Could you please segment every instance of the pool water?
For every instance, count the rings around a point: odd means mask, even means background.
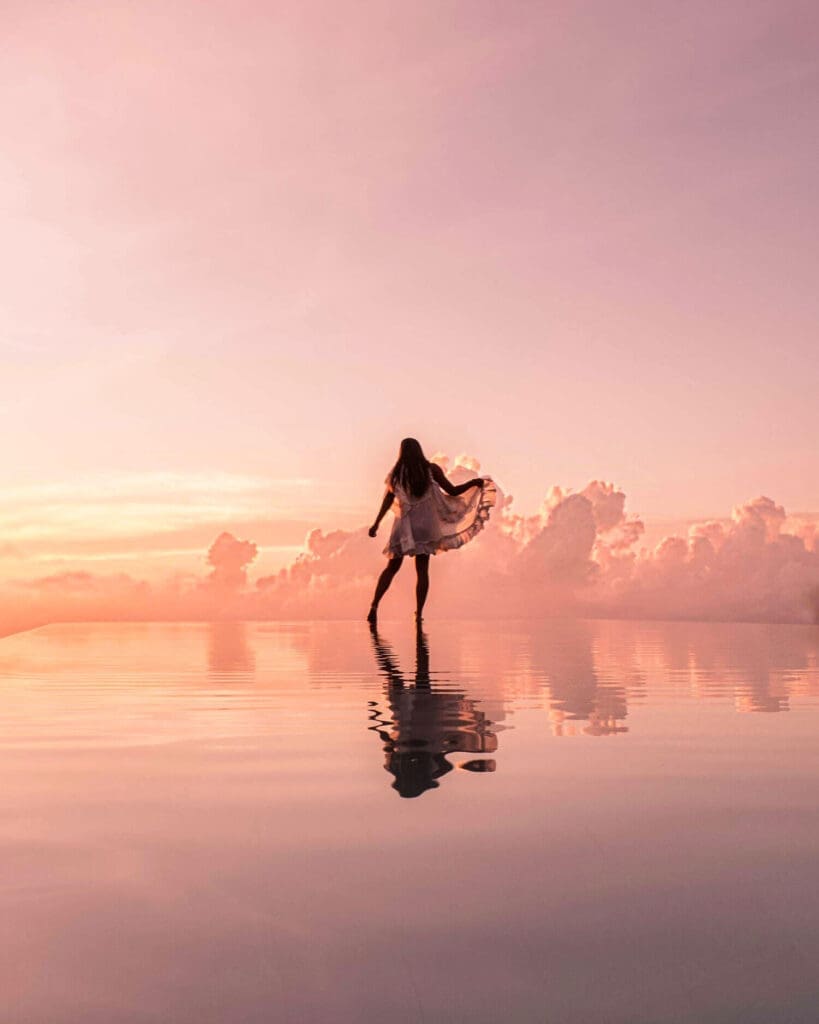
[[[52,625],[0,640],[0,984],[3,1024],[339,1022],[545,1022],[549,1024],[814,1023],[819,1019],[819,627],[551,620],[546,622],[431,622],[420,636],[410,623],[384,621],[373,634],[364,622]]]

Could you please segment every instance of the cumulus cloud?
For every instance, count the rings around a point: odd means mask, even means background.
[[[667,537],[651,550],[638,547],[645,529],[642,520],[627,513],[625,493],[607,482],[593,481],[576,493],[552,487],[537,516],[516,515],[511,497],[501,496],[493,518],[480,538],[461,551],[434,558],[432,598],[438,615],[481,615],[578,614],[591,616],[806,622],[819,618],[819,553],[815,521],[789,521],[783,508],[764,495],[737,507],[727,522],[709,521],[694,525],[686,536]],[[367,603],[380,562],[375,555],[380,549],[361,531],[313,531],[308,540],[307,551],[279,575],[258,581],[260,612],[272,614],[283,608],[291,615],[358,614]],[[402,613],[410,603],[412,587],[399,575],[383,607]],[[464,460],[459,465],[473,474],[480,467]],[[454,464],[446,469],[457,480]]]
[[[652,554],[637,560],[627,589],[622,595],[622,614],[633,615],[663,614],[669,618],[691,618],[766,621],[811,621],[816,611],[811,595],[819,583],[819,554],[814,523],[809,528],[797,523],[789,526],[784,508],[764,495],[735,508],[728,523],[708,522],[693,526],[686,538],[674,537],[663,540]]]
[[[207,560],[213,569],[208,578],[208,583],[216,588],[230,590],[239,589],[247,583],[247,567],[256,557],[258,550],[256,544],[248,541],[240,541],[228,532],[221,532],[209,549]]]
[[[729,519],[696,523],[685,536],[668,536],[651,550],[640,546],[645,524],[627,511],[626,494],[609,482],[593,481],[578,492],[552,486],[536,515],[519,515],[511,496],[500,494],[491,519],[479,538],[460,550],[433,558],[429,612],[438,617],[577,615],[610,617],[808,622],[819,621],[819,532],[816,521],[806,517],[790,519],[783,507],[764,495],[736,507]],[[310,531],[303,552],[278,573],[253,579],[248,572],[258,552],[255,542],[220,533],[206,554],[203,575],[173,577],[157,585],[123,575],[99,576],[87,573],[67,573],[5,586],[0,593],[0,621],[20,623],[66,619],[152,618],[163,619],[360,618],[368,606],[389,528],[386,522],[377,540],[369,538],[365,527],[355,530]],[[412,563],[407,562],[381,607],[384,617],[409,613],[413,598]],[[453,460],[437,457],[454,482],[471,477],[480,470],[478,462],[464,455]]]

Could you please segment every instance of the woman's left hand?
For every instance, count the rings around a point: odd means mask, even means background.
[[[376,537],[378,527],[377,525],[373,525],[369,528],[368,533],[369,537],[373,538]]]

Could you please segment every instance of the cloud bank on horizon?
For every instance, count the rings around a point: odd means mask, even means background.
[[[501,495],[494,515],[480,537],[459,551],[434,558],[429,613],[431,617],[515,617],[572,615],[635,618],[819,623],[819,520],[791,517],[770,497],[761,496],[736,507],[728,521],[708,520],[692,525],[687,536],[667,536],[651,550],[639,546],[645,527],[641,519],[626,512],[626,494],[612,484],[596,480],[577,492],[551,487],[539,511],[527,517],[515,511],[512,497]],[[362,528],[310,531],[303,552],[278,573],[251,578],[250,572],[258,550],[255,542],[222,532],[207,551],[207,573],[170,575],[158,582],[123,573],[105,575],[76,571],[7,582],[0,587],[0,633],[47,622],[134,619],[156,620],[362,618],[369,602],[388,526],[374,542]],[[412,598],[411,565],[397,579],[381,608],[384,618],[409,613]],[[477,461],[463,455],[452,461],[440,454],[437,459],[456,483],[479,470]]]

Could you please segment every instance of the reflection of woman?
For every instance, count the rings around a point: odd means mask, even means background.
[[[416,620],[420,623],[429,585],[428,568],[430,555],[462,546],[475,536],[488,518],[490,508],[495,504],[496,490],[490,478],[475,478],[457,486],[451,483],[438,465],[427,460],[418,441],[408,437],[401,442],[398,459],[386,480],[386,491],[375,521],[369,530],[369,536],[375,537],[379,524],[386,513],[395,503],[395,519],[388,544],[384,551],[389,560],[378,580],[367,621],[375,623],[378,605],[401,566],[404,556],[415,557],[417,577],[416,594]]]
[[[384,745],[385,769],[394,776],[393,788],[403,797],[415,797],[438,786],[437,780],[453,769],[445,754],[461,751],[476,754],[493,753],[497,748],[497,738],[490,730],[490,722],[463,693],[433,690],[430,677],[428,644],[425,634],[418,629],[416,636],[416,671],[414,685],[408,685],[397,666],[392,652],[373,627],[371,631],[376,659],[387,682],[385,689],[386,708],[384,714],[376,708],[371,719],[376,723],[371,728],[378,733]],[[494,762],[490,760],[472,761],[466,766],[474,770],[494,771]]]

